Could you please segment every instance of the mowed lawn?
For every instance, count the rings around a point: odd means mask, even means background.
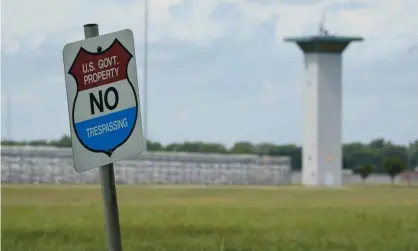
[[[198,251],[205,250],[241,250],[330,251],[346,250],[407,251],[418,250],[418,187],[357,187],[330,190],[324,189],[311,189],[299,187],[264,188],[256,187],[163,187],[131,186],[117,185],[124,250]],[[106,242],[100,186],[59,185],[2,185],[2,239],[1,250],[6,251],[55,251],[106,250]]]

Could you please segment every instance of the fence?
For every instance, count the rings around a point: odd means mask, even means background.
[[[148,152],[136,158],[115,163],[115,174],[116,182],[120,184],[216,184],[243,185],[275,185],[290,184],[292,179],[291,166],[291,159],[287,157],[261,157],[253,155],[232,155],[188,153]],[[2,157],[1,162],[1,181],[7,183],[100,183],[98,169],[77,174],[73,167],[72,154],[71,149],[35,147],[7,147],[3,146],[1,150]]]

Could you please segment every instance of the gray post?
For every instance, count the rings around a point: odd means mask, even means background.
[[[122,245],[120,229],[118,207],[115,180],[113,163],[108,165],[100,167],[100,175],[101,181],[102,195],[104,206],[104,213],[106,225],[107,239],[108,251],[122,251]],[[99,36],[99,30],[97,24],[85,24],[84,29],[85,39],[93,37]]]
[[[144,66],[143,71],[144,69],[143,75],[144,73],[143,84],[143,88],[142,90],[144,94],[143,95],[143,130],[145,142],[145,151],[149,150],[147,149],[148,132],[148,85],[148,40],[149,12],[149,5],[148,0],[145,0],[144,3]]]
[[[408,143],[406,150],[407,164],[406,168],[407,168],[408,171],[410,168],[410,150],[411,144],[409,140]]]

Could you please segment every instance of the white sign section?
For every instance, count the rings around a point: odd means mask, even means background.
[[[145,144],[143,134],[140,110],[138,79],[137,75],[133,34],[129,29],[112,33],[68,44],[64,47],[63,54],[71,134],[74,164],[76,171],[81,172],[121,160],[139,155],[143,152]]]

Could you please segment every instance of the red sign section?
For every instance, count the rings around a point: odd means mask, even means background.
[[[78,92],[104,85],[116,82],[127,78],[127,69],[129,61],[134,56],[116,39],[106,50],[100,51],[100,46],[97,53],[92,53],[81,47],[68,73],[72,75],[76,80]]]

